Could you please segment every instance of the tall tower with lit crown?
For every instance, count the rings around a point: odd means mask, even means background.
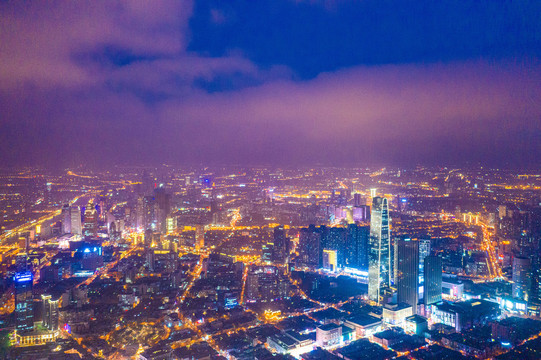
[[[386,198],[378,197],[374,197],[372,204],[370,232],[369,269],[369,280],[368,293],[370,300],[379,303],[381,289],[389,287],[390,283],[390,271],[391,267],[390,252],[390,236],[388,203]]]

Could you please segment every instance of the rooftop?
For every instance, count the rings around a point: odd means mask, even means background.
[[[335,329],[340,328],[340,326],[333,323],[329,323],[329,324],[322,325],[317,328],[324,331],[330,331]]]
[[[370,315],[353,315],[355,316],[348,317],[346,320],[351,323],[360,326],[366,326],[375,325],[381,323],[381,319],[378,318]]]
[[[407,323],[408,322],[412,322],[418,324],[422,323],[426,323],[427,321],[428,320],[424,317],[419,315],[413,315],[406,318]]]
[[[411,305],[404,303],[400,302],[402,303],[389,303],[384,305],[384,309],[391,311],[399,311],[404,309],[411,308]]]

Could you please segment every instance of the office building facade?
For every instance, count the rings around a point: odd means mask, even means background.
[[[33,274],[29,271],[22,271],[15,274],[14,278],[15,288],[15,304],[16,326],[16,330],[23,332],[33,331],[34,327],[33,304]]]
[[[424,260],[424,295],[423,302],[425,306],[425,309],[430,305],[440,302],[442,299],[442,260],[440,256],[436,255],[428,255]]]
[[[405,303],[411,305],[413,314],[417,314],[417,306],[419,298],[419,241],[415,239],[404,238],[398,240],[398,267],[397,271],[398,299],[398,303]]]
[[[371,214],[370,237],[369,264],[369,283],[368,290],[370,300],[374,301],[379,304],[381,290],[390,286],[391,269],[390,248],[390,243],[389,212],[387,199],[380,197],[373,197]]]

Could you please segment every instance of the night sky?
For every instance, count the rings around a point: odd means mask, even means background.
[[[41,164],[46,166],[176,164],[369,165],[463,165],[479,163],[492,166],[531,167],[541,165],[541,1],[302,1],[284,0],[256,1],[138,1],[1,1],[0,11],[0,166]]]

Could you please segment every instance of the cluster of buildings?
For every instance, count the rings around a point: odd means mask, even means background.
[[[539,333],[539,242],[541,231],[535,195],[524,195],[523,189],[500,188],[492,183],[504,180],[475,173],[420,169],[411,172],[387,170],[278,170],[254,169],[176,172],[171,167],[155,171],[126,171],[121,177],[71,174],[52,180],[47,201],[52,208],[50,218],[21,224],[19,230],[5,233],[0,268],[3,273],[0,322],[9,330],[18,359],[38,345],[85,353],[95,357],[136,356],[140,359],[168,359],[194,357],[333,359],[392,358],[408,352],[412,358],[472,356],[486,358],[518,350],[525,340],[534,341]],[[68,183],[72,191],[83,183],[85,191],[70,199],[58,195]],[[379,194],[368,190],[369,186],[378,186]]]

